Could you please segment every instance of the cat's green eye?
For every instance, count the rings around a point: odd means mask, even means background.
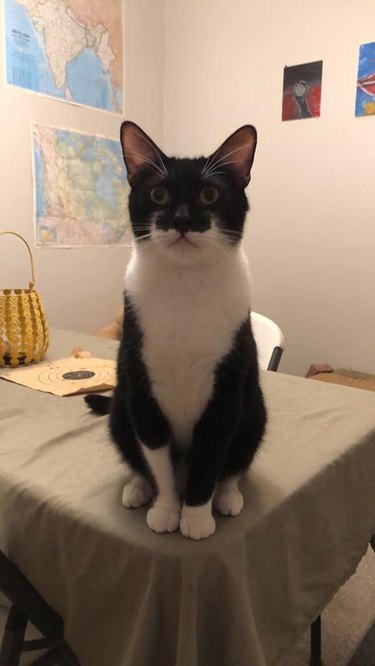
[[[219,193],[218,191],[215,187],[209,186],[203,188],[200,192],[199,198],[201,203],[208,205],[215,203],[218,199],[219,197]]]
[[[153,202],[159,205],[165,205],[169,200],[169,193],[166,187],[162,186],[157,186],[153,188],[152,188],[150,192],[150,197]]]

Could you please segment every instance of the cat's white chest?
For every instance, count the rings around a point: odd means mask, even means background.
[[[138,260],[129,265],[126,286],[136,310],[143,336],[142,356],[150,379],[153,393],[170,424],[177,446],[185,448],[190,444],[193,430],[213,393],[215,368],[230,350],[235,332],[248,314],[250,298],[250,287],[247,266],[241,262],[233,263],[232,269],[225,272],[214,266],[210,269],[176,270],[174,275],[164,272],[159,266],[147,267]]]

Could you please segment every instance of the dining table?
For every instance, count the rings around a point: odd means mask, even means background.
[[[261,381],[268,413],[268,425],[260,451],[241,483],[245,506],[238,517],[216,516],[216,533],[206,540],[196,541],[185,538],[180,532],[156,534],[146,524],[147,507],[126,509],[121,500],[127,469],[110,439],[107,416],[98,416],[89,411],[82,395],[61,397],[12,382],[7,368],[0,368],[0,548],[44,600],[63,619],[65,640],[83,666],[269,666],[277,663],[328,604],[340,587],[354,574],[375,532],[375,393],[275,372],[261,371]],[[52,329],[45,364],[70,356],[77,345],[100,359],[116,359],[118,343],[77,332]]]

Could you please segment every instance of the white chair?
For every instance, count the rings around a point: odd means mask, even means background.
[[[251,324],[258,351],[258,355],[259,367],[264,370],[277,371],[284,347],[284,337],[282,331],[276,323],[270,319],[256,312],[251,312]]]

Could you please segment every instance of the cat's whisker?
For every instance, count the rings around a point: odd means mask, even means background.
[[[208,172],[200,176],[204,179],[208,177],[213,177],[217,175],[223,174],[227,173],[224,171],[216,171],[212,172]]]
[[[141,231],[145,232],[149,235],[151,235],[151,231],[150,226],[139,226],[137,225],[136,229],[137,231]]]
[[[242,237],[242,233],[234,230],[224,229],[220,229],[220,233],[224,236],[240,239]]]
[[[249,146],[253,146],[253,142],[249,141],[249,142],[243,144],[239,147],[225,154],[215,162],[212,163],[209,168],[208,171],[212,169],[213,169],[213,167],[218,165],[223,162],[226,158],[240,151]]]
[[[167,174],[167,172],[164,172],[160,166],[156,163],[151,160],[140,153],[135,151],[128,151],[123,153],[124,157],[124,158],[129,157],[135,156],[136,157],[140,157],[142,160],[144,162],[154,169],[160,175],[164,178]]]
[[[139,236],[136,236],[135,238],[136,244],[139,240],[141,242],[142,248],[148,247],[153,245],[153,238],[151,233],[150,232]]]
[[[151,238],[151,234],[149,233],[145,234],[142,235],[136,237],[139,239],[149,239]]]
[[[229,251],[221,244],[216,239],[211,236],[203,236],[202,239],[204,243],[213,247],[216,252],[219,259],[224,267],[226,267],[231,259],[231,255]]]
[[[218,229],[218,236],[214,238],[211,237],[211,239],[214,243],[218,245],[219,248],[227,253],[229,257],[229,252],[225,249],[224,248],[222,244],[220,244],[220,240],[221,240],[226,237],[226,230],[220,229]]]
[[[215,153],[207,158],[205,163],[203,166],[201,173],[203,176],[207,168],[208,169],[209,169],[213,161],[218,153],[220,149],[218,149]]]
[[[155,144],[154,144],[144,136],[144,135],[137,131],[140,137],[141,136],[143,141],[144,141],[149,145],[150,145],[156,155],[157,156],[163,171],[166,176],[168,175],[168,171],[161,156],[160,152]]]
[[[221,161],[216,163],[216,165],[212,165],[212,166],[206,173],[204,177],[211,177],[217,171],[215,171],[217,166],[222,167],[231,164],[235,164],[237,163],[233,160],[224,162]]]

